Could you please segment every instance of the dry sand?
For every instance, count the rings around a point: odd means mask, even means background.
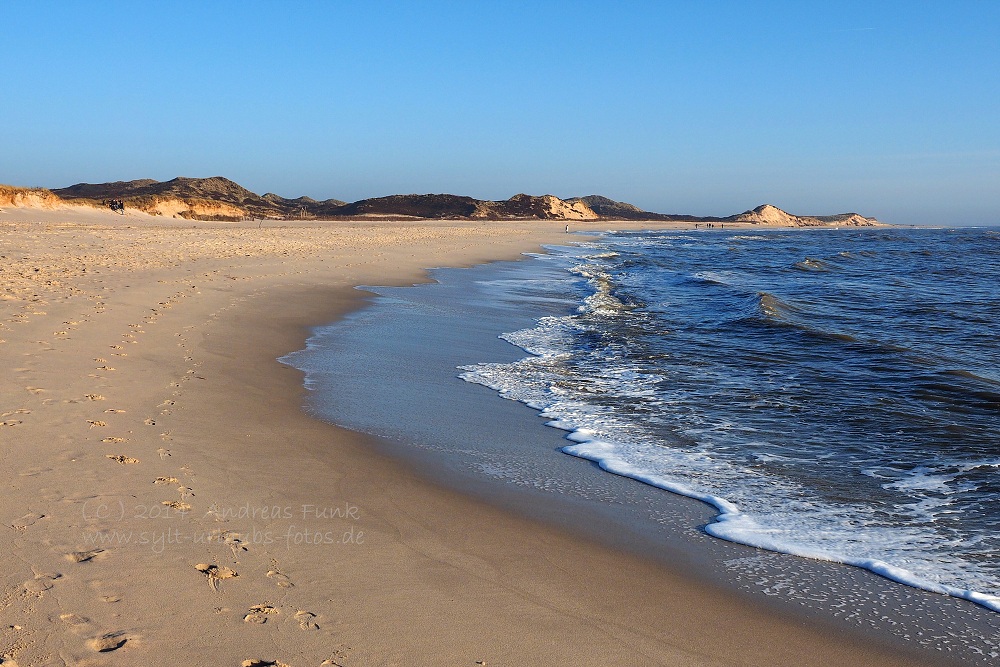
[[[306,416],[301,374],[274,359],[303,346],[308,326],[329,322],[360,303],[353,284],[406,284],[423,279],[422,267],[467,264],[516,256],[543,243],[566,241],[562,222],[495,223],[437,222],[208,224],[93,211],[9,209],[0,214],[0,361],[4,370],[0,392],[1,528],[0,664],[9,665],[492,665],[917,665],[892,649],[798,618],[786,618],[678,572],[442,489],[381,454],[373,441]]]

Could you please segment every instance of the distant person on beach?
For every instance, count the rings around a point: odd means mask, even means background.
[[[565,227],[565,232],[568,233],[569,233],[569,227],[568,223]]]

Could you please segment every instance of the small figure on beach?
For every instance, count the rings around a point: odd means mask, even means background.
[[[568,233],[569,233],[569,227],[568,223],[565,227],[565,232]]]

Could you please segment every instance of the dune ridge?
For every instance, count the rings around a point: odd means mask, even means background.
[[[0,207],[29,207],[45,209],[54,209],[66,203],[62,198],[45,188],[31,188],[0,185]]]
[[[826,216],[808,215],[804,216],[792,215],[771,204],[764,204],[748,211],[724,218],[725,221],[786,226],[826,226],[830,225],[851,226],[873,226],[880,223],[874,218],[869,218],[853,212]]]
[[[519,193],[506,200],[482,200],[454,194],[399,194],[364,199],[349,203],[336,199],[316,200],[306,196],[290,199],[270,192],[260,196],[224,177],[196,178],[179,177],[165,182],[145,179],[98,184],[81,183],[64,188],[49,190],[0,186],[0,205],[39,207],[70,205],[101,207],[109,200],[121,200],[127,208],[157,216],[192,220],[232,222],[249,219],[316,220],[376,219],[380,218],[442,220],[548,220],[585,222],[616,220],[764,225],[798,227],[833,226],[873,226],[884,224],[876,219],[852,212],[833,215],[795,215],[768,203],[728,217],[667,214],[645,211],[632,204],[597,195],[562,199],[549,193],[541,196]]]

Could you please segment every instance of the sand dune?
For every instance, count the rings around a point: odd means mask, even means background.
[[[0,185],[0,208],[5,207],[33,208],[49,210],[62,207],[66,202],[49,190],[42,188],[28,188]]]
[[[535,219],[572,221],[623,220],[664,222],[745,223],[757,225],[799,227],[834,225],[867,226],[883,224],[853,212],[829,216],[805,216],[790,214],[768,203],[729,217],[718,217],[646,212],[633,205],[598,195],[561,199],[552,195],[535,196],[521,193],[504,200],[484,200],[449,194],[400,194],[364,199],[349,203],[334,199],[318,201],[306,196],[289,199],[270,193],[258,195],[226,178],[217,176],[208,178],[179,177],[163,182],[147,179],[97,184],[81,183],[52,191],[35,189],[30,201],[22,196],[21,204],[27,205],[61,198],[64,203],[97,206],[108,200],[121,200],[127,210],[197,220],[237,221],[247,218],[337,220],[360,218],[484,219],[493,220]],[[10,191],[27,189],[0,185]]]

